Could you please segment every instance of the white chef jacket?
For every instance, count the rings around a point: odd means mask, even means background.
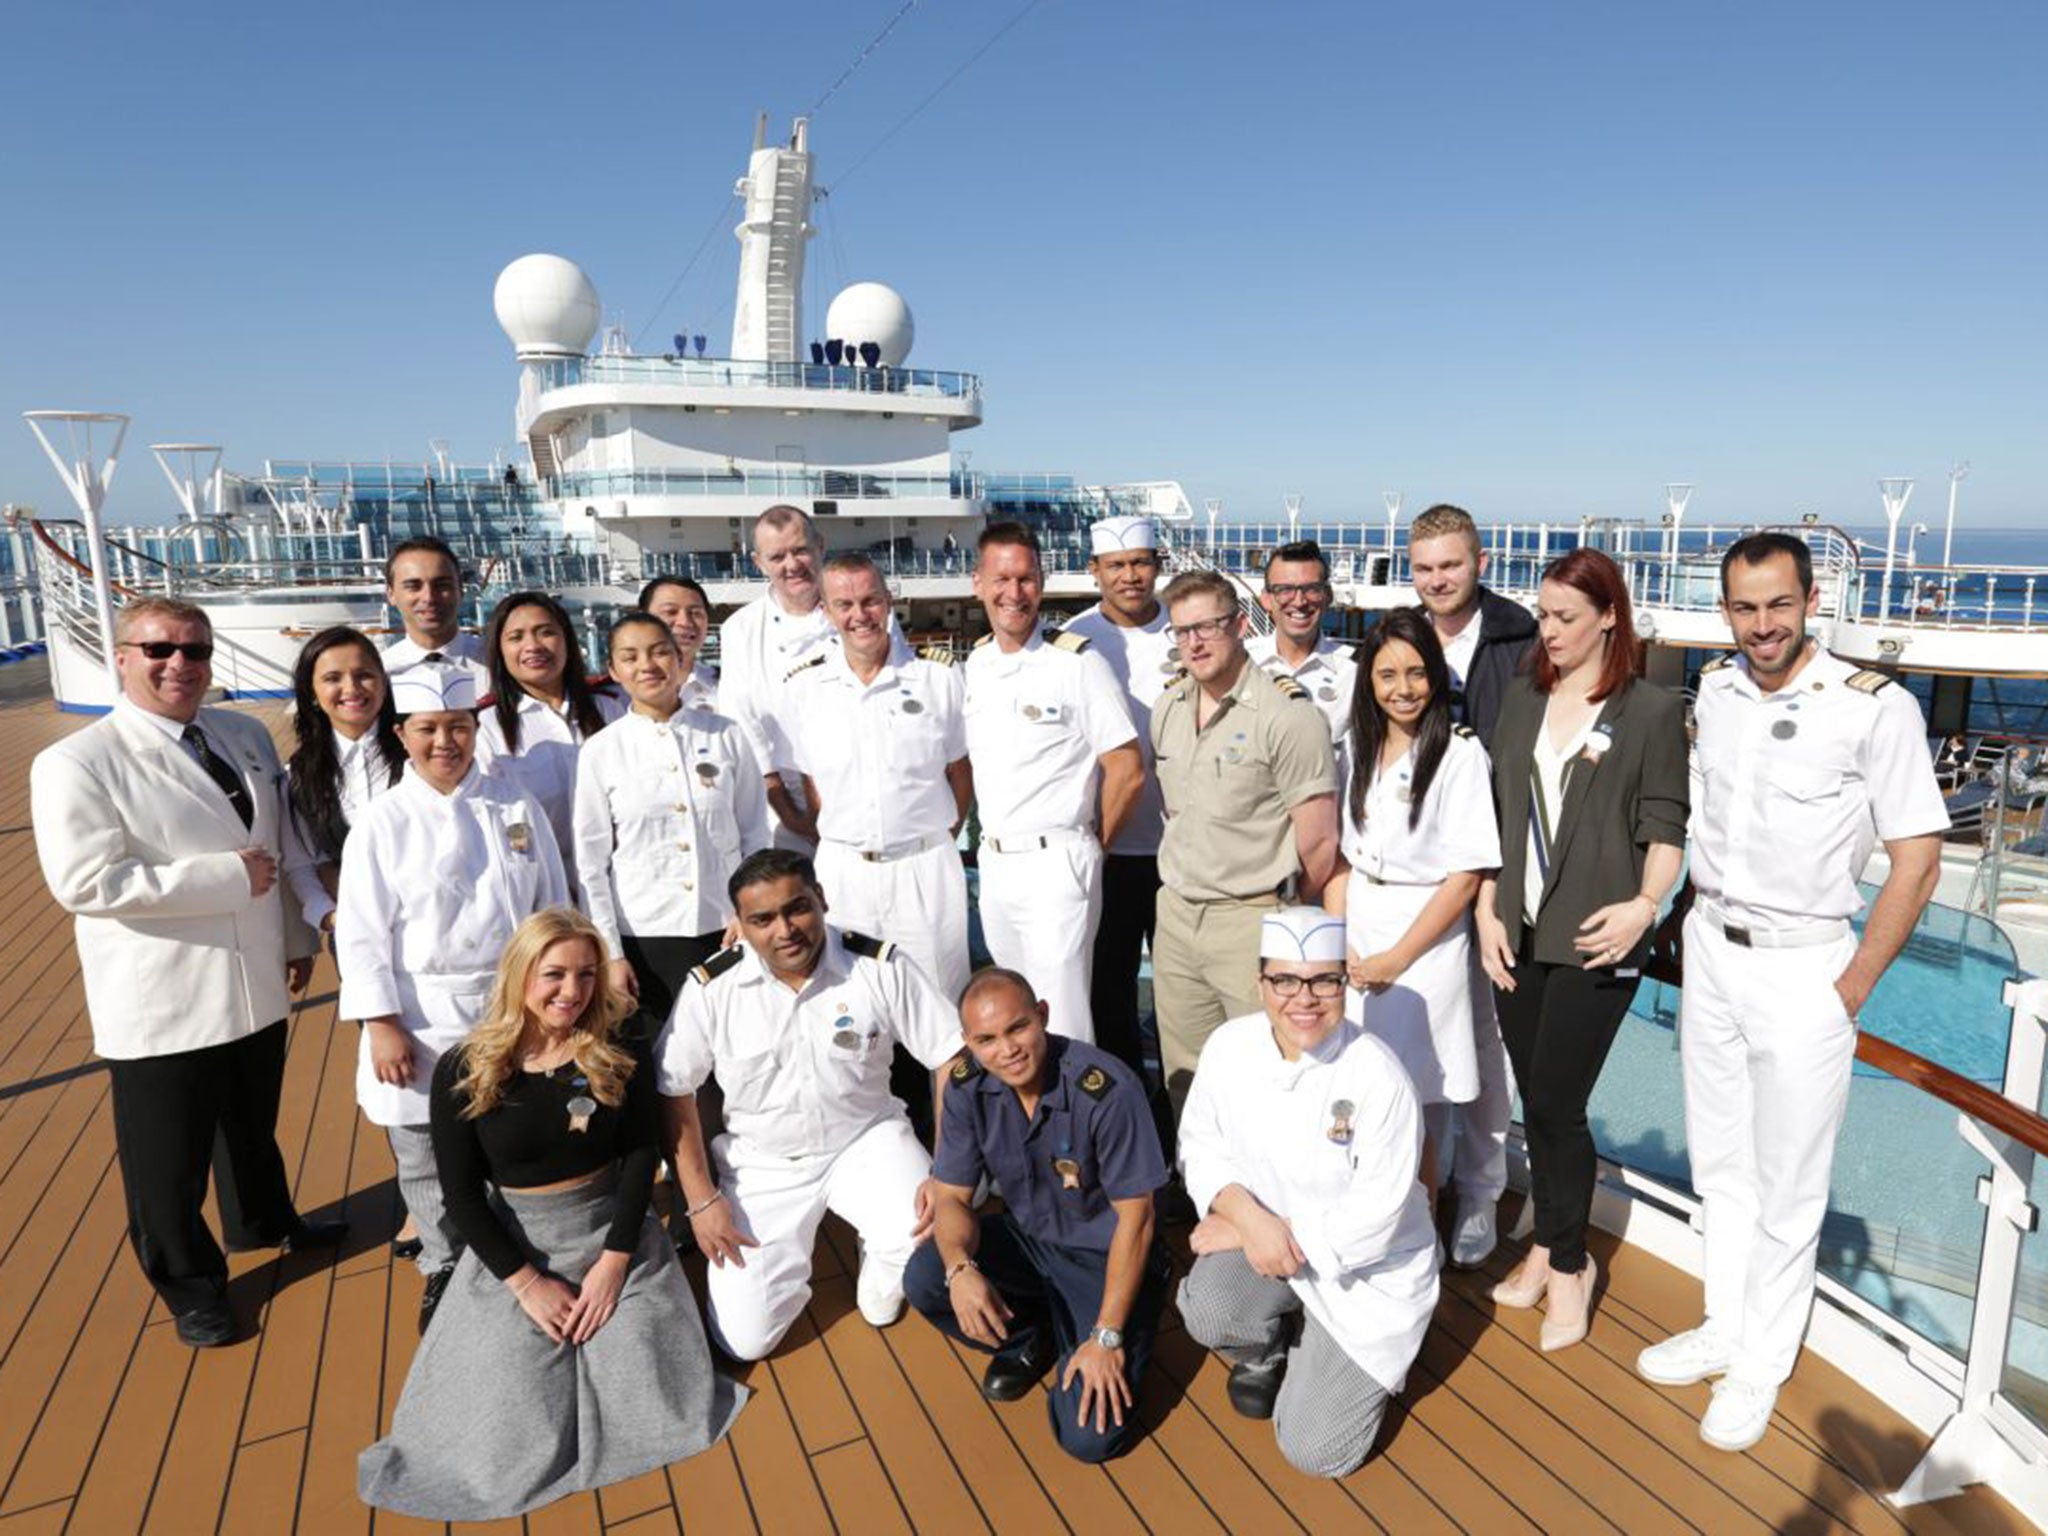
[[[1137,739],[1121,688],[1108,664],[1091,650],[1072,649],[1040,633],[1015,652],[1004,652],[992,636],[977,642],[965,665],[965,728],[983,833],[1001,839],[1093,827],[1097,819],[1098,758]]]
[[[825,652],[790,678],[784,694],[788,707],[773,729],[774,755],[800,769],[819,786],[819,835],[866,851],[889,852],[950,831],[959,811],[945,770],[968,755],[963,714],[964,684],[958,664],[921,657],[900,634],[892,637],[890,655],[871,683],[861,683],[840,646]]]
[[[394,787],[388,762],[378,747],[374,728],[353,740],[335,732],[333,741],[338,772],[339,798],[344,821],[351,827],[371,800]],[[298,815],[291,808],[287,792],[284,874],[308,925],[318,930],[336,905],[319,876],[319,868],[330,861],[315,849]]]
[[[1253,663],[1272,675],[1291,675],[1302,684],[1329,724],[1333,743],[1341,746],[1348,739],[1352,701],[1358,670],[1357,654],[1353,646],[1319,635],[1314,651],[1297,667],[1290,669],[1280,656],[1276,634],[1251,635],[1246,642],[1246,651]]]
[[[1708,665],[1701,675],[1695,710],[1697,729],[1691,764],[1690,871],[1695,887],[1734,921],[1766,929],[1855,916],[1864,905],[1857,884],[1876,843],[1947,831],[1951,820],[1933,772],[1924,721],[1916,700],[1903,686],[1819,650],[1791,683],[1768,695],[1757,689],[1741,656]]]
[[[520,745],[515,753],[509,748],[494,705],[481,709],[476,747],[476,763],[486,774],[508,780],[532,795],[542,805],[568,868],[573,872],[574,807],[577,760],[586,738],[566,706],[559,709],[528,693],[518,703]],[[609,691],[592,694],[597,710],[607,724],[619,718],[628,708],[624,700]]]
[[[621,936],[686,937],[721,931],[733,913],[727,894],[728,878],[746,856],[770,844],[764,775],[743,732],[723,715],[685,708],[661,722],[634,709],[586,743],[579,759],[574,802],[575,864],[586,910],[617,959]]]
[[[1366,820],[1362,826],[1353,818],[1348,777],[1340,794],[1342,824],[1341,848],[1349,867],[1377,882],[1436,886],[1453,873],[1498,869],[1501,858],[1488,755],[1475,735],[1454,730],[1427,791],[1420,817],[1411,829],[1411,788],[1415,763],[1413,749],[1388,771],[1376,774],[1367,791]]]
[[[1223,1188],[1237,1183],[1288,1224],[1308,1263],[1289,1282],[1307,1310],[1359,1366],[1390,1392],[1399,1392],[1424,1338],[1437,1298],[1438,1245],[1418,1173],[1424,1133],[1415,1091],[1391,1050],[1347,1019],[1316,1050],[1291,1063],[1282,1057],[1263,1012],[1227,1021],[1205,1044],[1182,1117],[1179,1149],[1187,1190],[1197,1210],[1206,1212]]]
[[[656,1046],[660,1091],[672,1097],[693,1093],[715,1072],[724,1094],[727,1160],[736,1165],[835,1155],[872,1125],[905,1112],[888,1087],[893,1050],[898,1042],[934,1070],[960,1050],[958,1017],[919,968],[894,946],[869,940],[858,946],[878,953],[860,953],[830,924],[816,971],[797,991],[775,977],[749,945],[735,945],[692,973]]]
[[[358,1059],[357,1094],[366,1115],[379,1125],[424,1125],[429,1119],[427,1092],[435,1060],[473,1028],[485,1005],[503,949],[520,923],[534,912],[569,901],[568,885],[546,816],[531,795],[473,768],[452,794],[441,794],[408,765],[399,784],[366,807],[344,847],[336,925],[337,961],[342,979],[337,1013],[346,1020],[396,1016],[426,1059],[407,1088],[378,1083],[369,1067],[368,1030]]]
[[[1076,616],[1064,627],[1089,639],[1094,653],[1100,655],[1124,688],[1126,706],[1136,729],[1145,775],[1141,792],[1107,852],[1117,855],[1150,856],[1157,854],[1163,833],[1165,803],[1155,770],[1150,733],[1151,712],[1164,689],[1182,672],[1178,648],[1171,635],[1167,611],[1162,603],[1152,622],[1138,627],[1119,626],[1103,612],[1099,603]]]
[[[774,763],[766,725],[777,716],[783,682],[798,665],[838,644],[838,637],[821,603],[802,616],[786,612],[771,591],[734,611],[720,626],[718,690],[723,712],[748,731],[765,770],[795,769],[796,764]]]

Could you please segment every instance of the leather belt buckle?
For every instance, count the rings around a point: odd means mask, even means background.
[[[1728,941],[1743,947],[1754,947],[1750,928],[1725,923],[1721,925],[1725,936]]]

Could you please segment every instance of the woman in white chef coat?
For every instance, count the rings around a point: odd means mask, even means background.
[[[388,1130],[401,1189],[423,1245],[418,1262],[428,1281],[419,1319],[423,1332],[452,1271],[461,1243],[446,1213],[431,1146],[428,1089],[439,1055],[466,1037],[486,1005],[502,950],[523,919],[570,896],[552,831],[537,801],[514,784],[484,775],[476,765],[476,692],[472,672],[425,661],[393,675],[390,686],[409,763],[399,785],[370,804],[352,828],[343,855],[336,926],[340,1017],[364,1021],[357,1073],[357,1099],[368,1119]]]
[[[1229,1396],[1240,1414],[1274,1420],[1277,1445],[1290,1464],[1311,1476],[1342,1477],[1362,1463],[1376,1440],[1390,1397],[1402,1390],[1438,1297],[1438,1250],[1426,1196],[1418,1177],[1423,1129],[1415,1092],[1392,1050],[1345,1014],[1345,923],[1318,909],[1294,906],[1266,916],[1261,933],[1260,989],[1265,1011],[1222,1024],[1203,1049],[1181,1121],[1179,1156],[1187,1191],[1202,1218],[1190,1236],[1195,1263],[1179,1289],[1178,1309],[1190,1336],[1230,1361]]]
[[[1347,918],[1348,977],[1356,990],[1351,1010],[1369,1032],[1388,1042],[1408,1071],[1425,1112],[1424,1182],[1435,1188],[1438,1154],[1448,1138],[1451,1106],[1475,1099],[1479,1086],[1472,997],[1472,909],[1483,875],[1497,868],[1501,859],[1488,757],[1474,733],[1452,726],[1448,667],[1431,625],[1414,610],[1397,609],[1380,618],[1360,648],[1357,685],[1351,708],[1348,776],[1342,799],[1341,851],[1347,866],[1325,891],[1325,905]]]
[[[313,636],[302,649],[294,671],[296,745],[287,765],[289,810],[285,849],[285,877],[308,925],[321,932],[332,932],[342,849],[351,826],[372,799],[398,784],[406,762],[382,658],[366,636],[347,626],[333,626]]]
[[[592,688],[576,630],[562,605],[549,594],[527,591],[512,593],[496,605],[486,627],[484,646],[491,696],[480,721],[476,758],[485,772],[517,783],[542,804],[573,885],[572,828],[576,763],[582,744],[625,711],[625,703],[611,692]]]
[[[632,702],[626,716],[584,745],[579,764],[574,805],[575,861],[586,910],[614,953],[612,982],[635,997],[648,1017],[665,1022],[688,972],[725,945],[732,912],[726,883],[743,858],[770,842],[764,777],[756,755],[738,726],[722,715],[682,706],[679,693],[686,679],[669,625],[651,614],[636,611],[616,621],[608,638],[611,677]]]

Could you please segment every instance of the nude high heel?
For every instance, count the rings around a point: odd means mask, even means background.
[[[1489,1293],[1492,1301],[1498,1306],[1522,1309],[1533,1308],[1546,1296],[1550,1274],[1547,1265],[1541,1274],[1531,1278],[1529,1273],[1534,1267],[1526,1256],[1506,1279],[1496,1284]]]
[[[1575,1319],[1569,1316],[1555,1320],[1555,1312],[1548,1312],[1540,1330],[1539,1344],[1542,1351],[1553,1352],[1575,1345],[1584,1340],[1589,1330],[1598,1275],[1597,1263],[1589,1253],[1584,1271],[1576,1275],[1558,1275],[1560,1279],[1582,1286],[1583,1305]]]

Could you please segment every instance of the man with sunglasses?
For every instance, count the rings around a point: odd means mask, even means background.
[[[173,1316],[179,1339],[197,1348],[232,1339],[225,1257],[201,1215],[211,1164],[228,1248],[323,1248],[339,1243],[345,1223],[304,1221],[297,1215],[275,1133],[285,1060],[289,993],[304,989],[316,940],[279,889],[283,774],[270,735],[255,718],[200,707],[211,682],[212,630],[202,609],[164,598],[127,604],[117,619],[115,663],[122,695],[109,715],[38,754],[31,770],[32,816],[41,871],[56,901],[72,913],[95,1049],[108,1064],[116,1148],[128,1205],[130,1238],[145,1273]]]
[[[1275,625],[1272,634],[1251,636],[1245,646],[1254,664],[1273,675],[1291,677],[1305,689],[1326,720],[1333,743],[1340,743],[1347,737],[1357,664],[1353,648],[1322,635],[1322,622],[1332,603],[1328,558],[1315,541],[1307,540],[1279,546],[1268,560],[1259,602]]]
[[[1154,953],[1154,998],[1168,1092],[1176,1109],[1183,1102],[1203,1043],[1218,1025],[1259,1008],[1256,980],[1260,923],[1287,895],[1314,902],[1335,868],[1338,843],[1337,782],[1330,734],[1302,684],[1289,676],[1273,677],[1249,661],[1235,588],[1216,571],[1188,571],[1174,578],[1163,593],[1172,633],[1188,675],[1162,694],[1151,718],[1151,738],[1165,809]]]
[[[1298,906],[1265,917],[1258,952],[1260,1005],[1217,1030],[1202,1058],[1183,1117],[1179,1153],[1189,1195],[1203,1218],[1190,1236],[1195,1263],[1179,1289],[1178,1309],[1190,1336],[1230,1361],[1230,1402],[1245,1417],[1273,1420],[1278,1447],[1291,1466],[1312,1476],[1342,1477],[1365,1460],[1421,1346],[1438,1296],[1437,1243],[1419,1171],[1422,1119],[1414,1089],[1394,1052],[1345,1015],[1344,919]]]

